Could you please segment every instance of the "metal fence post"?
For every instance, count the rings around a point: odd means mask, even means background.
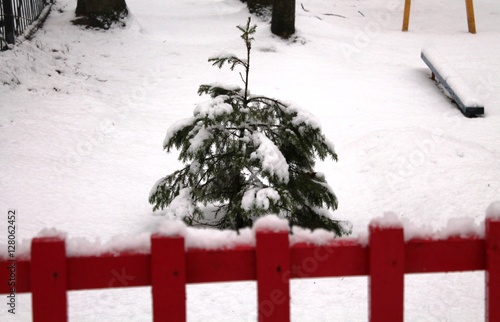
[[[15,44],[15,35],[14,14],[13,10],[12,1],[10,0],[3,0],[2,2],[3,6],[4,18],[4,23],[6,42],[9,44]]]

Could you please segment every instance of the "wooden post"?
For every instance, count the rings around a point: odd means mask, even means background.
[[[14,14],[12,2],[11,0],[4,0],[2,2],[4,18],[4,23],[6,42],[9,44],[15,44],[15,33]]]
[[[288,239],[288,231],[275,233],[273,232],[264,232],[256,231],[256,261],[258,308],[258,322],[269,322],[276,321],[285,322],[290,321],[290,303],[289,276],[291,275],[290,266],[290,253]]]
[[[369,245],[369,272],[370,276],[369,291],[369,321],[374,322],[403,322],[404,318],[404,272],[405,268],[404,255],[404,236],[402,227],[382,227],[371,224],[369,230],[370,230]]]
[[[171,321],[186,322],[186,265],[184,243],[184,237],[165,237],[154,235],[151,238],[151,258],[153,309],[153,321]]]
[[[405,0],[404,12],[404,16],[403,21],[402,31],[408,31],[409,24],[410,10],[411,4],[411,0]]]
[[[32,313],[34,322],[60,322],[67,321],[67,279],[66,264],[65,241],[61,239],[52,237],[48,238],[33,238],[31,248],[31,273]]]
[[[475,19],[474,15],[473,0],[465,0],[466,4],[467,19],[469,32],[473,34],[477,33],[476,32]]]
[[[476,32],[475,19],[474,15],[473,0],[465,0],[466,4],[466,8],[468,27],[470,33],[475,34]],[[410,14],[411,0],[405,0],[403,22],[402,31],[408,31]]]
[[[492,219],[494,218],[486,218],[486,288],[486,301],[485,305],[486,309],[486,321],[492,322],[495,321],[500,321],[500,305],[499,307],[500,299],[500,218]]]

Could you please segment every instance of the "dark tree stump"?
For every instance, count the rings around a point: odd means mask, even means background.
[[[295,33],[295,12],[296,0],[274,0],[273,5],[272,17],[271,28],[272,33],[281,37],[286,38],[290,37],[291,35]]]
[[[118,22],[128,15],[128,9],[125,0],[78,0],[75,14],[78,18],[72,23],[94,27],[98,27],[108,29],[113,22]]]

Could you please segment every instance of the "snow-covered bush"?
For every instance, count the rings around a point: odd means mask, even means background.
[[[249,95],[250,51],[256,26],[251,26],[249,17],[246,26],[238,26],[246,48],[246,60],[230,54],[210,58],[209,62],[220,68],[228,64],[232,71],[239,66],[245,68],[242,77],[244,88],[218,84],[200,85],[198,94],[210,94],[212,99],[195,107],[193,117],[178,122],[168,130],[163,146],[169,153],[174,147],[180,151],[179,158],[186,166],[159,180],[152,189],[149,199],[155,210],[166,208],[167,215],[183,218],[189,225],[204,224],[222,228],[238,229],[252,225],[255,218],[272,213],[288,219],[289,224],[309,228],[324,228],[338,235],[350,234],[350,223],[331,219],[331,210],[337,209],[337,198],[322,174],[314,172],[315,157],[338,159],[333,146],[322,133],[319,122],[309,113],[294,106],[263,96]]]

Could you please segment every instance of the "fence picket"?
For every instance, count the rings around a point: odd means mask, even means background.
[[[404,285],[405,253],[404,236],[402,227],[382,227],[375,225],[370,225],[369,252],[369,272],[370,276],[369,291],[369,320],[372,322],[403,322],[404,304]]]
[[[186,283],[203,283],[257,280],[258,321],[290,322],[290,278],[353,276],[369,276],[369,321],[404,321],[404,274],[470,271],[484,270],[486,275],[485,310],[485,321],[500,321],[500,219],[488,217],[485,224],[486,236],[451,236],[445,239],[413,239],[405,242],[403,228],[370,225],[368,246],[358,239],[334,239],[320,246],[305,242],[289,244],[288,231],[276,232],[256,230],[256,245],[244,244],[228,249],[205,249],[191,248],[186,251],[183,237],[151,236],[151,253],[122,252],[117,254],[105,253],[98,255],[65,257],[65,241],[57,238],[36,238],[32,239],[31,258],[22,256],[16,259],[16,293],[32,292],[32,315],[35,322],[49,322],[67,321],[67,291],[75,290],[143,286],[152,285],[153,304],[153,320],[158,321],[186,321]],[[7,283],[1,283],[9,279],[10,269],[0,269],[0,294],[13,292]],[[0,267],[12,266],[12,260],[0,258]]]
[[[499,307],[500,299],[500,219],[487,218],[486,221],[486,279],[486,305],[485,303],[486,311],[486,321],[492,322],[496,321],[500,321],[500,305]]]
[[[22,35],[41,15],[45,7],[53,4],[53,0],[4,0],[1,1],[0,20],[3,24],[3,28],[0,26],[0,50],[4,50],[8,49],[8,45],[14,45],[16,42],[16,38]],[[46,13],[41,19],[45,18],[48,11]]]
[[[36,238],[32,240],[31,261],[31,271],[30,275],[32,298],[33,322],[60,322],[67,321],[67,279],[66,264],[65,241],[58,238]]]
[[[290,266],[290,254],[288,238],[288,231],[274,233],[257,231],[256,236],[256,254],[257,276],[258,318],[259,322],[275,321],[285,322],[290,321],[290,293],[289,288]]]
[[[182,322],[186,321],[186,263],[183,237],[164,237],[153,235],[151,238],[151,263],[153,306],[153,321],[169,321]]]

